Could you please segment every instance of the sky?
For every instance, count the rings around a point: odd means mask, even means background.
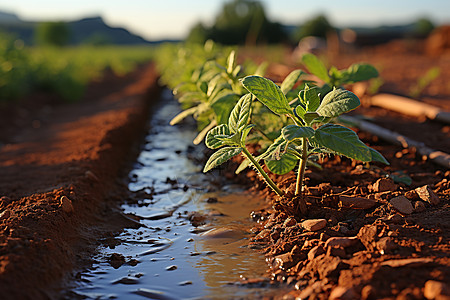
[[[0,0],[0,11],[15,13],[22,19],[28,21],[75,20],[85,17],[101,16],[108,25],[115,27],[124,27],[136,34],[140,35],[149,40],[155,40],[165,38],[184,38],[192,26],[200,21],[207,25],[211,24],[226,0],[78,0],[72,1],[50,0]],[[414,21],[420,17],[427,17],[436,24],[450,24],[450,0],[378,0],[374,1],[354,0],[261,0],[270,20],[292,25],[297,25],[319,14],[324,14],[332,25],[340,27],[351,26],[370,26],[403,24]]]

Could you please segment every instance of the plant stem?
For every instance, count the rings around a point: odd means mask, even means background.
[[[264,171],[260,165],[254,158],[251,154],[246,148],[247,147],[242,147],[244,153],[247,157],[257,169],[271,189],[278,195],[281,196],[285,195],[284,194],[269,177],[265,171]]]
[[[307,140],[304,136],[302,139],[302,157],[300,161],[300,165],[298,171],[296,186],[295,194],[296,196],[302,193],[303,191],[303,183],[306,166],[306,164],[308,156],[307,150],[308,150]]]

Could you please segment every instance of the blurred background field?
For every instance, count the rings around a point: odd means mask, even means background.
[[[426,5],[420,1],[408,1],[367,3],[343,2],[338,5],[324,1],[270,1],[234,0],[200,1],[189,4],[183,1],[153,2],[127,4],[116,1],[97,1],[93,3],[82,1],[63,6],[52,0],[36,2],[26,0],[19,5],[12,2],[0,4],[0,103],[18,99],[37,91],[43,91],[55,94],[65,101],[75,101],[81,98],[88,83],[100,79],[107,69],[120,77],[134,69],[137,65],[155,59],[155,49],[165,52],[160,44],[171,44],[176,48],[181,44],[204,44],[208,39],[218,44],[240,46],[241,57],[250,57],[256,62],[266,61],[292,66],[299,65],[299,55],[307,52],[320,53],[325,62],[339,65],[339,61],[349,63],[345,56],[367,59],[377,53],[384,55],[396,55],[407,52],[419,56],[436,57],[422,71],[422,75],[414,73],[415,87],[411,82],[404,92],[417,97],[433,82],[445,80],[446,73],[442,71],[450,46],[450,8],[447,2],[434,0]],[[378,84],[386,86],[386,81],[381,78]],[[380,64],[381,70],[390,66]],[[435,93],[443,92],[435,88]]]

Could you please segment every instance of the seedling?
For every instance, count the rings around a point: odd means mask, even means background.
[[[349,91],[342,89],[334,89],[321,100],[316,88],[307,86],[298,95],[298,101],[290,105],[282,89],[270,80],[259,76],[247,76],[242,81],[242,85],[251,93],[242,97],[232,111],[228,123],[213,128],[207,135],[206,144],[211,149],[220,149],[210,157],[204,168],[205,173],[242,152],[249,160],[248,165],[253,165],[261,175],[272,190],[282,197],[283,193],[273,182],[259,164],[260,159],[264,161],[270,171],[277,174],[284,174],[292,170],[299,164],[297,177],[295,195],[301,195],[307,161],[312,155],[333,153],[366,162],[377,161],[389,164],[380,153],[364,144],[351,129],[335,124],[328,123],[331,119],[354,109],[360,105],[358,97]],[[245,146],[246,139],[254,125],[248,125],[250,119],[252,96],[256,98],[274,113],[280,116],[287,116],[293,123],[282,128],[281,134],[265,152],[256,158],[252,156]]]

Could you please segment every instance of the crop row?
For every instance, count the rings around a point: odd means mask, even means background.
[[[151,59],[153,52],[149,47],[129,47],[107,46],[102,47],[84,46],[68,48],[37,47],[31,48],[24,47],[23,42],[14,39],[6,35],[0,35],[0,102],[10,101],[37,90],[49,91],[57,94],[67,101],[73,101],[78,99],[82,96],[87,83],[101,77],[105,69],[111,69],[115,74],[122,75],[134,69],[137,64]]]
[[[172,119],[171,124],[175,124],[191,115],[197,122],[200,133],[193,142],[198,143],[205,139],[206,146],[217,151],[211,155],[204,168],[205,173],[239,154],[243,154],[245,159],[237,169],[237,173],[250,166],[255,168],[274,192],[281,196],[285,195],[270,178],[261,164],[265,165],[270,172],[283,175],[297,168],[297,177],[295,195],[301,197],[306,165],[320,167],[317,163],[319,155],[341,155],[364,162],[374,161],[389,164],[380,153],[364,144],[353,130],[333,122],[335,118],[358,107],[361,103],[356,95],[344,89],[343,85],[370,79],[379,75],[373,66],[366,64],[354,64],[342,71],[332,66],[329,70],[314,54],[305,54],[302,59],[303,64],[309,72],[299,69],[293,71],[278,85],[269,79],[263,77],[266,63],[259,66],[249,63],[245,66],[237,64],[235,50],[226,48],[207,42],[204,47],[194,46],[179,48],[167,46],[158,58],[163,83],[170,87],[181,104],[182,112]],[[258,144],[259,153],[251,154],[247,144]]]

